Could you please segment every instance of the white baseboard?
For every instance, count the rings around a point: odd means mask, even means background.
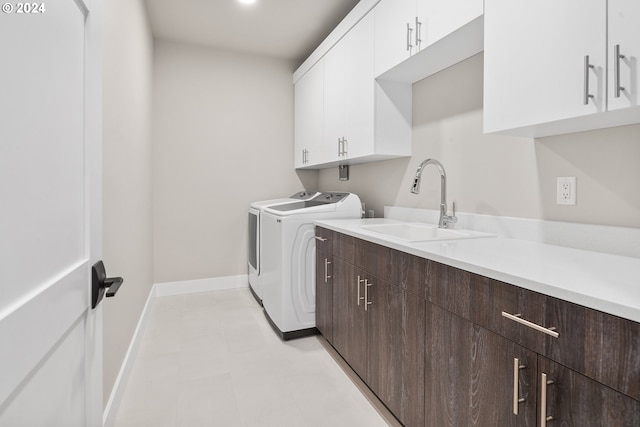
[[[195,293],[212,291],[248,287],[249,285],[247,273],[242,275],[221,277],[184,281],[156,283],[154,286],[156,297]]]
[[[157,283],[153,285],[146,302],[119,372],[103,414],[103,427],[110,427],[114,425],[122,397],[124,391],[146,326],[148,315],[155,302],[155,298],[159,297],[231,289],[248,287],[248,274],[233,276],[174,282]]]
[[[155,292],[153,286],[140,316],[140,317],[117,377],[116,378],[110,397],[105,406],[103,417],[103,427],[111,427],[114,425],[124,390],[129,378],[130,372],[134,362],[143,333],[146,327],[148,316],[155,301]]]

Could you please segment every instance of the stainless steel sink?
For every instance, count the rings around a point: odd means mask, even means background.
[[[421,223],[390,223],[388,224],[379,224],[365,225],[361,226],[362,229],[385,235],[390,237],[408,242],[421,242],[426,241],[449,240],[464,239],[486,237],[493,237],[496,235],[486,233],[468,230],[463,230],[443,229],[433,225]]]

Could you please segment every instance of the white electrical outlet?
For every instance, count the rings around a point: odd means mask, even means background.
[[[557,177],[557,205],[576,205],[576,177]]]

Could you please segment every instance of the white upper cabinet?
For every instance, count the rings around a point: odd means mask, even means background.
[[[325,57],[324,106],[325,115],[324,122],[324,145],[334,148],[334,160],[344,160],[373,153],[374,131],[374,79],[373,72],[374,50],[373,38],[374,22],[373,13],[368,13]]]
[[[418,51],[416,44],[416,21],[417,17],[416,0],[383,0],[375,7],[375,47],[376,51],[375,62],[375,76],[379,75],[405,60]]]
[[[417,29],[419,36],[419,50],[433,44],[447,36],[483,14],[483,0],[417,0],[417,16],[418,20]]]
[[[375,67],[375,75],[379,76],[460,29],[472,21],[481,17],[483,13],[483,0],[383,0],[376,5],[375,28],[375,46],[376,50]],[[461,43],[468,45],[475,44],[481,46],[469,54],[477,53],[482,50],[482,35],[480,26],[477,34],[471,33],[464,35],[478,40],[466,40]],[[444,54],[437,53],[438,57],[430,57],[431,61],[442,61]],[[460,44],[451,46],[452,49],[459,49]],[[465,52],[465,46],[460,51]],[[459,56],[456,52],[452,56]],[[427,75],[418,75],[419,78]]]
[[[324,80],[323,60],[317,63],[294,84],[294,110],[295,167],[300,168],[312,163],[318,163],[328,160],[329,155],[324,148],[323,141],[323,114],[324,102],[323,98]]]
[[[616,107],[613,101],[613,52],[608,52],[607,37],[620,32],[621,54],[627,48],[629,57],[638,57],[637,0],[613,0],[609,2],[610,24],[607,30],[607,0],[564,0],[560,4],[555,0],[485,0],[484,130],[488,133],[497,132],[536,137],[612,126],[640,121],[640,113],[631,111],[615,114],[607,113]],[[638,90],[631,84],[627,93],[621,93],[620,108],[628,107]],[[634,70],[633,61],[625,62],[626,56],[620,62],[621,80],[630,78],[630,71]],[[630,10],[621,18],[618,11],[626,6],[637,11],[631,25]],[[615,16],[621,19],[615,24]]]
[[[353,164],[407,156],[411,156],[411,86],[406,84],[378,83],[374,78],[374,12],[370,11],[308,71],[295,83],[295,168],[325,168],[343,164]]]
[[[608,100],[609,110],[616,110],[640,105],[638,85],[640,81],[640,0],[609,0],[608,27],[608,55],[609,61],[608,69],[614,74],[609,80],[608,92],[609,96]],[[616,91],[616,82],[618,87]]]

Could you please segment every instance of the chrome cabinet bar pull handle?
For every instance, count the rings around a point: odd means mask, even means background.
[[[325,283],[328,283],[328,279],[329,279],[332,277],[328,275],[328,265],[332,263],[330,262],[329,262],[327,258],[325,258],[324,263],[325,275],[324,273],[325,279],[324,278]]]
[[[411,51],[412,46],[411,41],[412,37],[411,36],[413,29],[411,28],[409,23],[407,23],[407,45],[406,49],[407,51]]]
[[[315,239],[320,241],[323,242],[327,241],[327,239],[320,236],[315,236]]]
[[[363,297],[361,297],[360,288],[360,283],[365,282],[365,280],[361,279],[359,275],[357,277],[357,303],[358,307],[360,304],[360,300],[366,299]],[[365,287],[365,291],[366,293],[366,289]]]
[[[502,311],[502,316],[519,323],[549,335],[555,338],[559,338],[559,333],[555,331],[557,329],[554,327],[546,328],[521,318],[521,314],[515,314],[515,315]]]
[[[345,140],[347,139],[343,137],[343,149],[342,153],[346,158],[348,151],[348,140]]]
[[[372,303],[372,302],[368,300],[368,287],[372,286],[372,284],[370,283],[368,283],[368,279],[365,279],[364,290],[365,290],[365,294],[364,298],[365,302],[365,311],[368,311],[368,305],[371,305]]]
[[[341,138],[338,138],[338,157],[342,156],[341,155],[341,142],[342,144]]]
[[[614,74],[615,98],[620,98],[620,92],[626,89],[620,85],[620,60],[626,57],[620,53],[620,45],[616,44],[614,47]]]
[[[595,66],[589,63],[589,55],[584,56],[584,99],[583,101],[584,105],[588,105],[590,99],[595,97],[589,93],[589,70],[595,68]]]
[[[547,380],[547,376],[544,372],[541,375],[541,391],[540,414],[540,427],[546,427],[547,421],[553,420],[553,416],[547,415],[547,386],[553,384],[553,381]]]
[[[518,416],[519,411],[518,407],[519,403],[525,402],[525,398],[519,398],[519,370],[527,367],[524,365],[519,365],[519,358],[514,358],[513,371],[513,413]]]
[[[418,49],[422,41],[420,37],[422,23],[418,20],[418,18],[417,16],[415,20],[416,24],[416,29],[415,44]]]

